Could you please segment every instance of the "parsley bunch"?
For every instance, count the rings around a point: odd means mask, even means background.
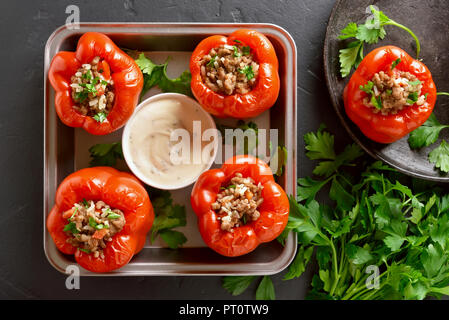
[[[408,32],[414,39],[416,43],[417,58],[419,57],[420,49],[420,43],[416,35],[408,28],[403,25],[396,22],[387,17],[383,12],[371,5],[370,8],[372,15],[372,19],[367,19],[364,24],[358,24],[351,22],[342,30],[338,38],[341,40],[352,38],[357,39],[349,43],[346,48],[339,50],[340,70],[342,77],[348,76],[353,67],[357,68],[364,56],[363,52],[364,44],[375,44],[386,36],[386,31],[384,27],[388,25],[392,25],[400,28]]]
[[[313,277],[308,299],[328,299],[357,300],[380,299],[423,299],[428,296],[440,297],[449,294],[449,194],[445,194],[437,185],[424,181],[410,178],[381,163],[368,160],[357,145],[349,145],[340,153],[335,152],[333,136],[322,127],[315,133],[307,133],[304,138],[309,159],[318,161],[314,171],[315,177],[302,178],[298,180],[298,199],[290,198],[290,213],[288,225],[279,239],[282,244],[289,232],[298,233],[298,253],[284,276],[284,281],[299,277],[313,258],[317,261],[318,269]],[[239,285],[230,286],[231,279],[227,279],[223,286],[234,294],[242,293],[250,279],[240,278]],[[318,197],[321,192],[328,194],[331,202],[319,202]],[[353,174],[351,168],[356,166],[362,174]],[[236,278],[232,283],[238,283]]]

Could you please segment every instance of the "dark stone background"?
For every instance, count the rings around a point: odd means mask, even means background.
[[[240,297],[233,297],[222,289],[220,277],[169,277],[81,278],[81,290],[65,290],[65,276],[53,269],[45,258],[42,242],[43,124],[43,56],[45,41],[57,27],[65,23],[67,5],[74,4],[80,6],[81,22],[233,22],[261,22],[278,24],[290,32],[296,42],[298,51],[298,92],[299,176],[310,175],[313,163],[304,157],[302,135],[317,128],[323,121],[336,135],[336,145],[344,145],[350,140],[339,122],[329,100],[323,74],[322,55],[325,30],[334,0],[292,0],[198,1],[178,0],[168,1],[135,0],[117,1],[105,0],[11,1],[1,0],[0,5],[0,37],[1,41],[0,60],[2,64],[0,82],[1,101],[0,108],[0,171],[0,199],[3,207],[0,213],[0,298],[62,298],[193,299],[253,299],[256,283]],[[281,273],[273,277],[278,299],[303,299],[310,283],[311,268],[300,279],[283,282]]]

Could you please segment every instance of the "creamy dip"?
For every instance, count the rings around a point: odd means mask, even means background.
[[[200,174],[209,168],[215,155],[212,140],[203,141],[202,132],[206,129],[211,128],[213,121],[194,101],[181,95],[177,95],[172,98],[163,98],[145,103],[140,107],[127,126],[127,147],[130,157],[127,162],[132,162],[131,169],[135,168],[139,172],[133,172],[142,180],[155,187],[171,189],[185,186],[195,181]]]

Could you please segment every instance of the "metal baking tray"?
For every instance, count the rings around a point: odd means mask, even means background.
[[[150,58],[157,62],[161,62],[169,56],[171,57],[167,72],[169,76],[177,76],[188,67],[190,55],[198,43],[207,36],[218,34],[227,35],[240,28],[248,28],[258,30],[267,36],[274,46],[279,60],[279,71],[281,79],[281,87],[280,94],[275,106],[253,120],[262,128],[275,128],[279,130],[279,143],[285,145],[289,155],[283,176],[278,180],[288,195],[296,196],[296,182],[297,178],[296,163],[297,132],[296,121],[297,84],[296,63],[297,55],[294,40],[287,31],[273,24],[195,23],[81,23],[79,29],[70,30],[65,26],[58,28],[49,38],[45,46],[44,61],[44,203],[43,215],[44,219],[43,242],[46,256],[52,266],[61,272],[65,272],[67,266],[76,263],[73,256],[64,255],[58,251],[46,229],[46,217],[54,203],[54,197],[57,187],[65,177],[76,170],[88,166],[89,158],[88,148],[97,143],[120,141],[122,129],[107,136],[93,136],[86,133],[81,129],[75,129],[65,126],[57,117],[54,106],[54,92],[47,78],[50,62],[56,53],[63,50],[74,51],[79,38],[84,32],[93,31],[105,33],[120,47],[146,52]],[[196,217],[189,205],[192,186],[171,192],[175,202],[186,206],[187,226],[177,229],[185,233],[188,241],[182,248],[175,250],[166,248],[162,242],[147,243],[142,251],[132,259],[127,266],[106,274],[96,274],[80,268],[81,275],[100,276],[193,275],[266,275],[278,273],[288,266],[294,257],[296,250],[296,235],[291,233],[283,246],[276,241],[260,245],[255,251],[241,257],[233,258],[223,257],[207,247],[202,240],[197,230]],[[226,125],[234,120],[226,119],[216,120]],[[158,93],[158,89],[153,88],[146,96]],[[126,165],[121,162],[122,169],[126,169]]]

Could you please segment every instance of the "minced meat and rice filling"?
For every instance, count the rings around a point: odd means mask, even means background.
[[[92,117],[99,122],[103,122],[111,110],[114,102],[113,81],[108,74],[106,78],[103,74],[103,65],[100,61],[100,57],[97,56],[92,60],[90,64],[83,64],[71,78],[72,98],[78,105],[72,106],[75,110],[83,115],[87,115]]]
[[[416,76],[408,72],[400,71],[395,69],[390,72],[381,71],[373,76],[372,80],[365,85],[359,88],[372,96],[368,97],[364,97],[363,103],[367,106],[372,107],[375,113],[381,112],[384,115],[391,114],[395,114],[406,107],[416,104],[417,105],[424,105],[427,96],[421,94],[422,84]]]
[[[253,55],[249,46],[243,46],[240,41],[235,40],[235,45],[222,45],[213,49],[201,59],[201,74],[203,82],[212,90],[215,92],[227,95],[231,95],[236,93],[241,94],[245,94],[252,90],[256,83],[259,70],[259,65],[254,59]]]
[[[75,203],[71,209],[63,213],[63,218],[68,219],[68,224],[65,225],[64,230],[69,237],[66,241],[86,253],[93,253],[95,258],[104,258],[103,250],[108,242],[112,241],[112,237],[123,229],[126,222],[123,212],[117,209],[111,209],[107,204],[102,201],[88,201],[84,200],[80,203]]]
[[[233,232],[235,227],[238,227],[252,221],[256,221],[260,216],[260,212],[257,210],[264,200],[261,194],[264,187],[259,183],[256,185],[254,180],[250,177],[244,178],[241,173],[238,173],[231,179],[230,184],[226,187],[222,187],[222,191],[218,193],[216,201],[212,205],[212,209],[216,211],[218,215],[217,219],[221,221],[221,229],[226,231]]]

